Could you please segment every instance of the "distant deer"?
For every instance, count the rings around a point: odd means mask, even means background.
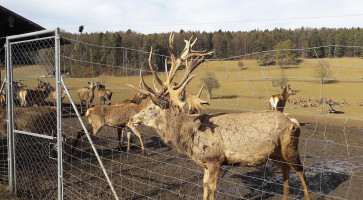
[[[19,93],[20,100],[21,102],[21,106],[25,107],[30,106],[36,105],[39,106],[44,104],[44,100],[50,95],[50,93],[54,91],[54,88],[49,84],[51,83],[42,82],[41,80],[41,84],[39,84],[38,83],[38,88],[30,89],[22,89]],[[41,88],[39,88],[40,85]]]
[[[183,112],[184,108],[187,103],[183,91],[187,85],[195,76],[190,74],[199,64],[203,62],[205,56],[212,54],[212,52],[198,51],[191,50],[194,42],[186,41],[186,45],[179,59],[175,59],[173,48],[173,34],[170,35],[169,42],[169,51],[171,55],[171,60],[172,66],[162,89],[158,92],[150,90],[141,90],[131,85],[136,90],[150,97],[153,103],[131,118],[132,123],[136,126],[142,124],[154,128],[166,144],[175,148],[192,159],[200,166],[204,168],[204,174],[203,183],[204,191],[203,200],[209,199],[213,200],[222,165],[233,165],[240,164],[246,166],[257,166],[265,163],[268,159],[272,159],[277,166],[282,170],[283,180],[284,195],[283,199],[288,199],[289,187],[289,180],[290,168],[294,169],[302,183],[305,199],[310,199],[307,187],[303,173],[303,167],[300,160],[298,148],[300,129],[299,123],[293,118],[280,112],[267,111],[263,112],[204,114],[190,115]],[[188,66],[184,76],[176,87],[171,84],[175,74],[175,72],[183,62]]]
[[[55,91],[54,90],[51,94],[53,102],[53,105],[56,106],[57,96],[57,92]],[[65,91],[63,88],[61,91],[61,105],[66,95]]]
[[[81,110],[81,114],[83,114],[83,105],[84,103],[86,107],[86,111],[90,107],[93,101],[94,97],[94,91],[97,85],[98,84],[94,81],[88,81],[89,87],[82,87],[82,88],[78,90],[77,94],[78,94],[80,100]]]
[[[25,87],[27,87],[27,85],[19,81],[13,81],[13,95],[14,103],[15,101],[18,105],[19,102],[17,98],[20,90],[21,90]],[[5,105],[6,103],[6,88],[4,87],[0,95],[0,101],[1,105]]]
[[[99,82],[97,82],[98,94],[98,96],[100,100],[99,105],[103,100],[103,104],[105,104],[106,101],[108,101],[108,105],[111,105],[111,101],[112,95],[113,94],[111,90],[105,88],[105,85],[104,85]]]
[[[289,90],[288,92],[289,87],[288,85],[288,87],[284,87],[283,93],[281,94],[277,94],[273,95],[269,98],[269,102],[272,108],[272,110],[277,110],[281,112],[283,112],[285,106],[289,96]]]

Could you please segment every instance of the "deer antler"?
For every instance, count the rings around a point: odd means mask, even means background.
[[[197,95],[192,95],[186,94],[186,99],[188,103],[189,107],[189,114],[191,114],[200,113],[202,109],[203,111],[204,109],[205,108],[201,105],[205,104],[209,105],[209,102],[204,100],[200,99],[200,96],[204,86],[204,84],[203,84],[200,90]]]
[[[193,50],[193,46],[197,40],[196,38],[192,43],[192,36],[189,40],[185,40],[185,47],[182,53],[179,58],[176,58],[175,53],[173,46],[174,34],[172,33],[169,38],[169,48],[171,63],[171,67],[168,72],[166,65],[165,67],[167,78],[165,82],[160,79],[155,72],[155,68],[152,63],[152,50],[151,48],[149,59],[149,67],[153,74],[154,78],[154,85],[155,91],[151,88],[147,86],[141,74],[140,75],[141,80],[145,87],[147,91],[138,89],[130,85],[134,89],[146,95],[149,95],[152,99],[164,97],[169,96],[169,102],[173,105],[179,107],[182,111],[188,101],[185,93],[185,89],[187,85],[195,76],[190,74],[204,61],[205,56],[214,54],[212,53],[214,52],[198,51]],[[185,63],[186,69],[183,77],[181,81],[175,85],[171,84],[179,68],[182,63]],[[197,96],[191,95],[192,99],[190,102],[195,102],[201,105],[191,105],[198,108],[197,110],[199,111],[202,104],[208,104],[208,102],[199,99],[201,91],[203,87],[203,85]],[[161,85],[161,90],[156,88],[155,81]]]

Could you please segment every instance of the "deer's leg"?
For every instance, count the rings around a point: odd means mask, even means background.
[[[83,101],[81,101],[80,104],[80,108],[81,112],[80,110],[80,115],[82,115],[83,111],[82,106],[83,108]]]
[[[130,150],[131,136],[131,131],[127,131],[127,137],[128,141],[127,146],[127,152],[131,151]]]
[[[289,192],[289,181],[290,169],[289,165],[284,162],[274,161],[275,164],[281,169],[283,176],[283,191],[284,193],[283,200],[288,200]]]
[[[127,127],[129,127],[136,135],[139,139],[141,144],[142,151],[142,155],[145,155],[145,150],[143,141],[142,136],[140,133],[132,123],[130,120],[129,123],[128,122]]]
[[[84,130],[82,129],[79,131],[78,132],[77,137],[74,139],[73,144],[71,148],[71,155],[73,155],[75,149],[78,144],[79,141],[81,137],[85,135],[86,134]],[[91,127],[90,125],[87,129],[88,132],[91,133],[93,129],[92,125]]]
[[[204,192],[203,196],[203,200],[207,200],[208,199],[209,183],[209,171],[206,167],[204,170],[203,185]]]
[[[118,148],[120,152],[122,150],[122,146],[124,134],[124,128],[122,127],[117,127],[117,131],[119,144]]]
[[[216,165],[215,163],[208,163],[205,170],[203,181],[204,189],[204,193],[203,200],[207,200],[209,196],[209,198],[210,200],[214,200],[215,192],[217,186],[218,180],[220,173],[220,165]]]
[[[303,172],[303,168],[300,162],[299,163],[298,165],[290,164],[290,167],[295,170],[296,173],[299,177],[302,183],[302,185],[303,187],[305,200],[310,200],[310,197],[308,193],[308,189],[307,186]]]

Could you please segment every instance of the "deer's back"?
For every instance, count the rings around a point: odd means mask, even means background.
[[[292,129],[296,128],[296,124],[283,114],[276,111],[270,111],[266,112],[242,113],[226,114],[215,116],[206,117],[202,123],[204,127],[199,129],[198,133],[194,137],[194,146],[193,151],[196,157],[209,160],[204,156],[209,154],[209,157],[220,157],[224,159],[224,163],[229,164],[238,163],[247,166],[255,166],[264,163],[270,155],[279,154],[279,149],[281,145],[280,141],[284,138],[291,138]]]

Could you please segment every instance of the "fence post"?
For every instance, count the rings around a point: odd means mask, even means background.
[[[63,147],[62,140],[63,142],[62,135],[62,111],[61,92],[61,88],[60,75],[61,77],[60,68],[60,42],[59,29],[58,27],[55,31],[55,68],[56,74],[55,72],[56,78],[56,94],[57,122],[57,141],[58,153],[57,158],[58,164],[58,198],[59,200],[63,200]]]
[[[7,73],[6,71],[7,89],[6,99],[7,111],[7,127],[8,149],[8,162],[9,184],[9,188],[11,193],[15,196],[17,195],[16,192],[16,186],[15,155],[15,139],[14,135],[13,106],[13,92],[12,88],[13,84],[12,61],[11,56],[11,46],[9,40],[9,38],[6,38],[6,67]]]

